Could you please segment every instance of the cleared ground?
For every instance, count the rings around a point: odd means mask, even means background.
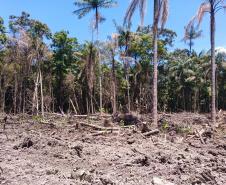
[[[9,118],[4,131],[1,127],[0,134],[0,184],[5,185],[76,185],[84,184],[101,185],[115,184],[116,185],[146,185],[157,184],[159,180],[164,184],[187,185],[194,184],[211,185],[226,185],[226,126],[224,122],[224,118],[221,119],[221,126],[215,131],[209,130],[208,125],[209,119],[204,115],[185,113],[173,114],[161,115],[160,132],[146,137],[145,133],[141,133],[136,129],[132,127],[124,128],[110,132],[105,130],[99,131],[79,123],[86,123],[103,126],[102,121],[97,118],[91,119],[72,117],[68,118],[50,114],[46,120],[41,120],[37,117],[28,117],[24,118],[17,116]],[[147,115],[142,117],[147,122],[149,122]],[[2,123],[4,118],[2,114]]]

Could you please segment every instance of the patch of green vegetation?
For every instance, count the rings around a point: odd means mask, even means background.
[[[107,113],[107,109],[106,111],[103,107],[102,109],[100,108],[99,107],[99,112],[106,113]]]
[[[183,126],[177,125],[176,128],[176,133],[181,134],[191,134],[192,132],[192,131],[191,127],[187,126]]]
[[[40,115],[36,115],[32,117],[32,120],[40,123],[43,122],[41,123],[45,122],[44,118]]]
[[[174,130],[177,134],[188,134],[192,133],[192,130],[190,126],[186,125],[171,125],[168,121],[164,120],[162,120],[161,125],[161,131],[166,132]]]
[[[165,120],[164,119],[161,125],[161,129],[164,131],[167,131],[170,127],[168,122]]]
[[[125,124],[124,120],[120,120],[119,125],[120,126],[124,126]]]

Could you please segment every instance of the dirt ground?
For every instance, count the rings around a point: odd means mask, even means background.
[[[160,132],[149,136],[146,136],[134,127],[128,127],[108,132],[107,130],[99,131],[84,125],[77,123],[85,123],[103,126],[103,122],[97,118],[90,119],[73,117],[68,117],[53,115],[49,115],[47,120],[42,120],[38,117],[32,117],[28,116],[24,117],[14,116],[8,118],[5,130],[3,130],[3,121],[4,115],[0,116],[1,121],[0,136],[0,184],[3,185],[153,185],[226,185],[226,127],[225,118],[222,118],[223,121],[220,127],[214,131],[208,131],[208,124],[209,120],[208,116],[188,113],[182,113],[178,114],[172,114],[160,115]],[[148,122],[147,116],[143,116],[143,119]],[[114,124],[114,127],[120,128]]]

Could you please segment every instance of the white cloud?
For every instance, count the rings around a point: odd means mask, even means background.
[[[226,56],[226,48],[224,47],[216,47],[215,52],[216,50],[216,54],[225,54]]]

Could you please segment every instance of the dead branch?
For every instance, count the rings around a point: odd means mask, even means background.
[[[61,114],[63,117],[67,117],[64,112],[61,108],[60,106],[59,109],[61,113]]]
[[[71,99],[70,97],[70,102],[72,105],[73,109],[75,113],[76,115],[77,113],[77,111],[72,100]]]
[[[205,141],[203,139],[202,134],[206,131],[202,129],[201,131],[196,130],[196,132],[195,130],[196,134],[199,138],[202,144],[205,144]]]

